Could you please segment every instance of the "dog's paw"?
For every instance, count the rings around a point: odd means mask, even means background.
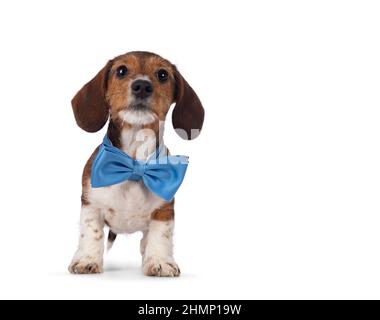
[[[165,259],[166,258],[156,257],[149,257],[144,259],[143,266],[143,273],[147,276],[170,277],[178,277],[180,274],[180,270],[178,266],[175,261],[171,258]]]
[[[97,262],[92,261],[85,259],[81,259],[83,260],[76,260],[71,263],[68,269],[70,273],[75,274],[98,274],[103,272],[102,264]]]

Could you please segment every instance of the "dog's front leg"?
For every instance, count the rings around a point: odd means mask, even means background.
[[[171,277],[180,275],[180,271],[173,257],[173,240],[174,218],[174,203],[172,202],[166,204],[152,214],[152,218],[149,225],[149,229],[146,235],[145,246],[145,250],[142,250],[143,256],[143,274],[150,276],[167,276]]]
[[[88,206],[82,206],[80,222],[80,236],[78,248],[69,267],[69,272],[76,274],[86,274],[99,273],[103,272],[104,234],[103,230],[104,226],[104,220],[99,209]]]

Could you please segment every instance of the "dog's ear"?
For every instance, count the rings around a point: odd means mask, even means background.
[[[107,64],[91,81],[84,85],[71,101],[74,114],[77,123],[79,127],[88,132],[95,132],[101,129],[107,121],[109,116],[109,107],[106,101],[105,97],[107,86],[108,75],[113,61],[109,61]]]
[[[175,66],[174,68],[175,87],[174,98],[176,104],[172,113],[172,121],[174,129],[181,138],[188,140],[196,138],[200,133],[204,119],[204,110],[200,101],[200,100],[195,92],[179,72]]]

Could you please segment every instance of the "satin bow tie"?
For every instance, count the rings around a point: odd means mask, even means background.
[[[184,178],[188,163],[188,157],[184,156],[173,156],[161,155],[162,151],[158,149],[155,154],[146,161],[135,160],[121,150],[113,146],[106,135],[100,147],[96,157],[92,164],[91,179],[91,184],[93,188],[103,187],[120,183],[127,180],[137,181],[142,180],[148,190],[167,201],[172,200],[176,192],[180,186]]]

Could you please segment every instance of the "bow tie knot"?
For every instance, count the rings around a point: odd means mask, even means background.
[[[160,149],[156,151],[155,155],[146,161],[135,160],[121,150],[113,146],[106,135],[92,164],[91,177],[91,184],[93,188],[98,188],[121,183],[127,180],[137,181],[142,180],[146,188],[153,193],[167,201],[171,201],[182,182],[184,178],[188,163],[188,158],[184,156],[169,156],[160,154]]]
[[[141,161],[135,160],[134,159],[133,168],[133,174],[134,174],[140,177],[144,177],[143,176],[145,172],[146,167],[146,163]]]

